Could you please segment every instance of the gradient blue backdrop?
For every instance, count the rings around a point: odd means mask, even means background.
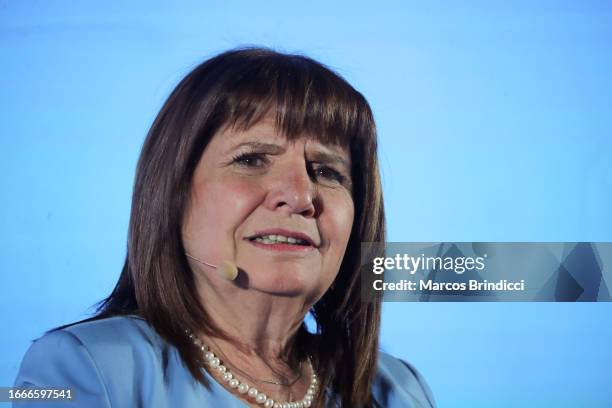
[[[134,168],[145,133],[172,87],[201,60],[236,45],[256,44],[305,53],[335,68],[368,98],[374,110],[379,130],[390,241],[612,241],[612,4],[608,1],[561,1],[399,2],[328,2],[247,1],[160,3],[149,1],[114,2],[30,1],[0,1],[0,200],[1,287],[0,385],[10,386],[30,340],[52,326],[84,317],[88,307],[111,291],[123,262]],[[381,346],[415,364],[428,380],[441,407],[609,407],[612,403],[612,304],[409,304],[385,304]]]

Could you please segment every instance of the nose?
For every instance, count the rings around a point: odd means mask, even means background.
[[[279,172],[278,176],[271,186],[266,201],[266,207],[274,212],[280,210],[292,214],[299,214],[305,217],[313,217],[316,212],[315,204],[316,196],[316,188],[315,184],[308,173],[303,162],[301,167],[295,163],[289,168],[285,168]]]

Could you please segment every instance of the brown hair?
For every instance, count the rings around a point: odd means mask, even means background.
[[[157,116],[145,140],[137,167],[129,228],[127,259],[118,282],[111,295],[102,302],[94,319],[127,314],[139,314],[163,337],[179,349],[184,362],[194,377],[206,386],[206,380],[200,371],[199,354],[185,335],[185,329],[221,334],[200,303],[195,287],[193,274],[185,257],[181,237],[181,221],[190,196],[192,177],[197,164],[211,138],[225,125],[247,129],[259,121],[268,111],[276,112],[276,127],[290,140],[307,132],[323,142],[347,146],[351,154],[355,218],[347,249],[335,283],[311,310],[317,324],[317,333],[310,334],[303,323],[295,342],[299,354],[313,354],[315,369],[320,376],[322,389],[330,387],[341,396],[342,407],[358,407],[371,405],[371,387],[376,370],[381,304],[380,296],[369,302],[362,302],[359,270],[361,242],[384,242],[385,229],[382,193],[378,167],[376,133],[372,112],[365,98],[337,74],[314,60],[300,55],[288,55],[261,48],[243,48],[222,53],[202,63],[184,78],[173,91]],[[323,406],[324,396],[321,392],[313,406]]]

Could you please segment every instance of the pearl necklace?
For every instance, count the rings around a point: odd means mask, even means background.
[[[305,396],[300,401],[286,402],[278,402],[268,397],[264,392],[259,392],[256,388],[238,380],[234,374],[230,371],[210,349],[207,345],[203,343],[200,339],[188,330],[184,331],[193,342],[195,346],[199,348],[203,354],[205,363],[208,364],[211,370],[216,370],[228,384],[231,389],[235,390],[245,398],[244,394],[253,399],[257,404],[262,405],[266,408],[310,408],[318,388],[318,378],[314,370]],[[313,363],[309,360],[311,367]]]

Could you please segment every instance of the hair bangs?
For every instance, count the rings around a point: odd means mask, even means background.
[[[226,114],[225,125],[242,130],[247,130],[268,115],[274,115],[277,130],[290,141],[306,136],[325,144],[330,144],[345,147],[351,146],[359,133],[361,117],[360,112],[369,110],[364,97],[337,74],[306,57],[299,56],[276,58],[271,54],[262,59],[259,64],[251,64],[243,70],[231,73],[232,88],[227,90],[223,110]]]

